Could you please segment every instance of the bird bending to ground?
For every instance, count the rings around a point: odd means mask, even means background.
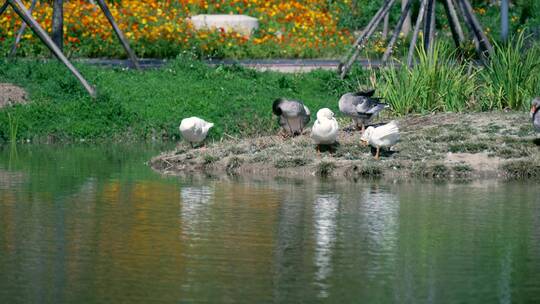
[[[317,146],[317,150],[320,154],[320,145],[330,145],[335,144],[338,133],[339,127],[337,122],[334,117],[334,113],[328,108],[322,108],[317,113],[317,119],[314,124],[311,130],[311,136],[313,140]]]
[[[534,128],[535,128],[536,132],[540,132],[540,97],[536,97],[531,103],[531,110],[530,112]]]
[[[397,143],[400,137],[398,125],[394,120],[389,123],[375,128],[371,126],[367,128],[361,138],[362,142],[376,148],[376,152],[375,159],[379,159],[380,155],[380,148],[389,148]]]
[[[342,113],[352,118],[357,128],[361,129],[362,133],[365,131],[365,126],[371,119],[388,106],[389,105],[379,102],[380,98],[373,97],[375,90],[371,90],[365,92],[347,93],[342,96],[339,101],[339,108]]]
[[[186,118],[181,121],[179,128],[183,138],[190,143],[190,144],[193,149],[194,143],[199,143],[204,141],[207,136],[209,129],[213,127],[214,124],[197,117],[189,117],[191,118]]]
[[[278,122],[285,132],[292,136],[300,135],[305,127],[310,121],[310,111],[301,101],[289,100],[283,98],[279,98],[273,102],[272,110],[275,115],[278,116]]]

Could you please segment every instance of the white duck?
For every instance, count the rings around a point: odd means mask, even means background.
[[[314,124],[311,130],[311,136],[313,140],[317,146],[317,150],[320,154],[320,145],[330,145],[335,144],[338,133],[339,127],[337,122],[334,117],[334,113],[328,108],[322,108],[317,113],[317,119]]]
[[[400,137],[398,125],[395,121],[392,121],[387,124],[377,127],[376,128],[371,126],[367,128],[361,138],[362,142],[376,148],[376,152],[375,159],[379,159],[380,155],[380,148],[389,148],[397,143]]]
[[[193,143],[199,143],[205,140],[207,136],[209,129],[213,127],[214,124],[197,117],[189,117],[191,118],[186,118],[181,121],[179,128],[183,138],[190,143],[193,148]]]

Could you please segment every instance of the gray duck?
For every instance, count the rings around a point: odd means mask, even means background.
[[[347,93],[342,96],[339,101],[339,110],[347,116],[351,117],[357,128],[361,129],[362,133],[365,131],[365,125],[375,116],[384,109],[388,107],[388,105],[380,102],[381,98],[373,97],[375,90],[370,90],[370,91],[351,93]]]
[[[294,100],[290,100],[283,98],[279,98],[274,101],[272,108],[273,112],[278,118],[278,122],[285,132],[293,136],[300,135],[305,127],[310,121],[310,110],[300,101]]]

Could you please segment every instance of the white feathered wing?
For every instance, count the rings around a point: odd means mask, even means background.
[[[179,128],[183,138],[187,141],[191,143],[199,143],[203,141],[206,137],[210,128],[211,128],[215,125],[197,117],[189,117],[191,118],[186,118],[181,121]]]
[[[373,127],[369,127],[362,136],[362,140],[367,141],[370,146],[377,147],[383,147],[387,148],[392,146],[396,144],[400,139],[399,128],[395,121],[392,121],[387,124],[375,128]]]

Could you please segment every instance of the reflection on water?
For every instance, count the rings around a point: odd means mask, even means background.
[[[185,186],[181,187],[180,194],[181,199],[180,203],[182,230],[185,231],[192,231],[196,230],[198,225],[203,225],[205,220],[208,218],[208,210],[211,206],[211,200],[214,192],[213,188],[206,186]]]
[[[540,188],[537,183],[480,182],[462,185],[363,182],[358,183],[213,180],[165,178],[149,170],[143,163],[160,147],[96,147],[82,146],[62,147],[41,146],[19,148],[16,157],[9,157],[9,149],[0,151],[0,303],[156,302],[205,303],[325,302],[336,303],[501,302],[540,302]]]
[[[315,245],[316,243],[314,258],[317,270],[315,274],[315,280],[320,283],[320,291],[319,296],[324,298],[328,296],[326,282],[325,282],[330,276],[332,272],[332,265],[331,261],[332,257],[334,242],[336,238],[336,220],[338,211],[339,195],[335,194],[327,194],[325,195],[318,195],[315,200],[314,209],[314,217],[313,222],[315,234]]]

